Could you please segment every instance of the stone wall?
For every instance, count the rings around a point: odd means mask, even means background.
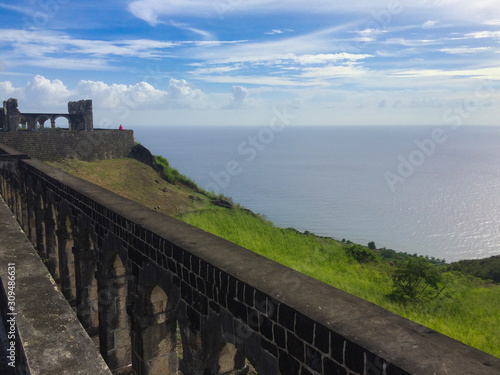
[[[70,375],[112,375],[99,352],[82,327],[64,296],[54,287],[55,283],[45,266],[37,255],[33,246],[24,234],[4,201],[0,198],[0,312],[2,319],[0,326],[0,374],[7,375],[65,374]]]
[[[128,157],[130,151],[134,145],[134,136],[132,130],[98,130],[90,131],[46,130],[44,131],[28,131],[0,132],[0,143],[4,144],[22,152],[26,153],[31,157],[46,161],[51,161],[66,158],[73,158],[87,161],[123,158]]]
[[[212,375],[247,374],[253,366],[259,375],[331,374],[358,375],[500,374],[500,360],[349,294],[313,279],[222,239],[59,171],[37,160],[19,160],[17,168],[0,169],[0,186],[2,194],[40,254],[88,333],[99,341],[101,354],[114,373],[155,374]]]

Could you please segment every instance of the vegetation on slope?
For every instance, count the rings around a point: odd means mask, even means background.
[[[180,178],[173,178],[170,183],[161,178],[160,174],[147,165],[134,159],[122,159],[88,162],[72,159],[68,159],[57,162],[51,162],[50,164],[68,173],[79,177],[160,212],[173,216],[183,213],[207,208],[211,205],[212,199],[199,192],[199,189],[191,187]]]
[[[500,358],[500,286],[476,278],[445,270],[442,266],[437,266],[422,258],[418,258],[432,267],[439,267],[441,280],[439,285],[445,287],[441,291],[437,290],[430,298],[401,299],[392,299],[395,289],[393,278],[401,268],[376,253],[371,256],[358,258],[350,245],[341,243],[332,239],[318,237],[313,234],[304,234],[292,229],[277,228],[261,217],[235,207],[231,210],[206,210],[180,216],[182,220],[240,245],[312,277],[374,303],[396,313]],[[356,245],[363,255],[370,249]],[[414,257],[408,255],[402,263],[407,262]]]
[[[500,283],[500,256],[494,256],[482,259],[466,260],[462,260],[449,265],[447,269],[454,271],[458,271],[462,273],[474,276],[482,279],[486,279],[491,280],[497,283]]]
[[[441,260],[419,258],[425,272],[429,272],[430,281],[434,280],[437,288],[418,281],[419,290],[436,292],[415,294],[406,288],[403,269],[416,256],[387,249],[376,249],[373,243],[368,247],[317,236],[308,232],[301,233],[291,228],[285,229],[276,227],[264,218],[236,205],[229,209],[215,207],[214,203],[228,200],[202,191],[191,181],[170,167],[166,159],[155,157],[156,163],[163,167],[163,173],[133,159],[97,161],[91,163],[74,160],[68,160],[52,164],[68,172],[142,204],[178,218],[333,286],[348,292],[479,349],[500,357],[500,286],[466,274],[474,274],[471,270],[483,270],[475,276],[488,275],[488,265],[478,266],[478,262],[460,264],[460,269],[445,265]],[[397,291],[398,277],[401,290]],[[438,279],[433,279],[437,275],[433,271],[439,272]]]

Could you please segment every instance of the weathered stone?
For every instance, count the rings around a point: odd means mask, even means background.
[[[45,249],[50,270],[71,298],[76,288],[79,315],[88,329],[99,323],[100,352],[116,374],[130,371],[132,365],[134,375],[177,374],[177,363],[184,375],[216,374],[222,369],[234,374],[247,372],[244,362],[245,357],[264,375],[322,374],[413,375],[438,373],[500,375],[500,360],[398,316],[372,304],[301,274],[229,242],[121,197],[99,187],[63,173],[37,160],[17,158],[12,150],[0,145],[0,155],[12,157],[0,163],[0,192],[33,241]],[[64,324],[49,329],[64,337],[67,328]],[[38,283],[37,274],[26,273],[31,287]],[[89,311],[96,310],[96,300],[100,320],[90,319]],[[35,301],[39,297],[26,287],[27,296]],[[7,253],[17,257],[17,249],[9,248]],[[27,350],[28,360],[37,360],[33,353]],[[65,373],[59,369],[42,373]],[[46,229],[34,234],[32,228]],[[176,344],[179,334],[183,348]],[[31,323],[35,324],[39,316],[33,316]],[[179,350],[179,361],[172,350]],[[17,258],[20,265],[28,260]],[[0,246],[6,237],[0,235]],[[69,373],[85,373],[86,369]],[[25,348],[33,350],[31,342]],[[86,335],[84,341],[93,343]]]

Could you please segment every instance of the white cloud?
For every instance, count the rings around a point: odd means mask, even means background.
[[[183,79],[178,80],[173,78],[169,80],[169,85],[168,92],[171,98],[175,100],[195,99],[202,96],[201,90],[197,89],[193,89],[187,81]]]
[[[57,79],[52,81],[42,76],[38,75],[31,79],[23,90],[22,97],[24,99],[29,103],[38,103],[40,107],[43,106],[54,107],[60,105],[60,103],[64,103],[70,97],[71,93],[63,83],[63,82]]]
[[[26,112],[66,112],[68,100],[93,99],[95,127],[111,126],[118,122],[130,125],[165,124],[223,124],[227,125],[250,124],[262,124],[269,120],[269,106],[284,104],[282,99],[274,99],[281,93],[286,93],[286,102],[301,103],[300,109],[303,113],[304,124],[332,124],[338,116],[332,116],[332,110],[353,124],[373,123],[375,118],[382,123],[407,123],[416,116],[421,123],[434,124],[425,110],[452,107],[455,100],[461,100],[472,95],[479,82],[487,82],[493,103],[499,103],[500,97],[492,91],[495,86],[491,78],[500,79],[500,71],[489,70],[461,71],[450,77],[440,71],[387,71],[383,73],[366,70],[360,70],[356,67],[315,67],[307,65],[302,73],[311,75],[307,80],[297,79],[285,82],[283,78],[275,77],[276,81],[269,84],[269,77],[252,77],[244,76],[240,79],[254,85],[258,83],[266,86],[250,90],[242,84],[233,84],[230,93],[206,93],[183,79],[171,79],[167,90],[159,90],[144,82],[129,85],[105,83],[101,81],[82,80],[74,87],[69,87],[60,80],[50,80],[42,76],[35,76],[23,86],[17,87],[8,81],[0,82],[0,98],[16,97],[19,101],[20,110]],[[361,77],[353,82],[357,85],[362,85],[362,90],[353,89],[352,85],[331,84],[350,77]],[[483,115],[484,124],[494,123],[497,117],[493,106],[491,111]],[[228,83],[238,77],[219,76],[214,78],[226,79]],[[442,109],[434,113],[438,122],[442,115]],[[486,78],[482,81],[467,78],[470,73],[476,78]],[[385,111],[386,116],[380,119],[378,111]],[[408,82],[415,88],[408,92]],[[300,87],[309,85],[307,91]],[[333,81],[327,78],[341,78]]]
[[[144,39],[126,40],[115,40],[109,41],[73,38],[65,33],[42,30],[27,30],[5,29],[0,31],[0,44],[9,44],[13,46],[15,50],[23,52],[27,56],[34,56],[38,57],[55,53],[66,53],[85,54],[103,56],[111,55],[118,56],[127,56],[147,58],[164,56],[161,51],[179,45],[179,42],[151,40]]]
[[[496,0],[477,0],[473,2],[464,2],[460,0],[423,0],[411,2],[387,2],[387,0],[364,0],[345,2],[326,0],[316,0],[314,4],[301,0],[287,0],[285,9],[281,0],[215,0],[211,1],[201,0],[132,0],[128,6],[128,10],[135,16],[153,25],[160,23],[163,17],[174,17],[185,16],[222,18],[235,14],[283,14],[284,12],[302,14],[352,14],[358,17],[371,14],[374,20],[390,19],[403,13],[410,14],[428,14],[434,17],[439,15],[441,19],[461,19],[465,21],[473,19],[486,21],[491,20],[491,14],[500,14],[500,3]]]
[[[468,47],[465,46],[461,47],[457,47],[443,48],[439,51],[451,54],[469,54],[487,51],[491,49],[490,47]]]
[[[23,61],[22,64],[32,66],[40,67],[45,68],[67,70],[92,70],[103,71],[113,69],[105,59],[70,58],[63,57],[57,58],[46,57],[45,58]],[[10,62],[12,65],[12,60]]]
[[[156,89],[147,82],[141,82],[134,85],[125,85],[115,84],[109,85],[99,81],[85,81],[81,80],[71,94],[73,98],[92,98],[95,102],[97,107],[109,109],[114,109],[123,107],[127,107],[132,109],[139,108],[154,108],[164,106],[168,96],[168,94],[164,91]]]
[[[10,49],[8,53],[3,54],[3,63],[9,67],[24,66],[33,66],[43,68],[70,70],[80,70],[84,71],[97,70],[103,71],[122,69],[124,63],[117,65],[117,58],[137,58],[149,60],[172,57],[174,47],[178,55],[184,50],[190,50],[195,48],[218,47],[237,44],[245,41],[225,41],[211,40],[195,41],[191,40],[171,41],[144,39],[110,40],[102,40],[74,38],[66,33],[43,30],[34,30],[0,29],[0,47],[6,50]],[[190,29],[208,38],[212,34],[204,33],[200,30]],[[187,53],[189,59],[193,56]]]
[[[277,40],[269,40],[261,42],[249,42],[206,49],[199,48],[189,52],[196,55],[198,59],[203,60],[210,65],[245,64],[274,64],[307,63],[308,60],[323,63],[327,61],[348,60],[356,60],[368,57],[367,53],[342,53],[342,47],[341,43],[335,41],[336,34],[348,31],[353,27],[354,23],[345,23],[305,34]]]
[[[479,32],[475,32],[466,34],[465,37],[469,37],[477,39],[490,38],[500,38],[500,31],[481,31]]]
[[[248,90],[245,87],[241,86],[233,86],[232,89],[232,99],[230,103],[227,107],[228,108],[233,108],[231,109],[240,108],[244,106],[247,101],[249,94]]]
[[[354,40],[358,42],[369,43],[376,41],[377,37],[382,34],[387,32],[387,30],[383,30],[382,27],[378,27],[380,28],[366,28],[362,30],[358,30],[354,32],[359,35],[359,36]]]
[[[37,74],[23,87],[14,87],[10,81],[0,82],[0,98],[17,97],[22,103],[27,103],[36,110],[41,109],[48,111],[60,111],[65,109],[69,100],[92,99],[94,104],[94,108],[98,110],[119,110],[125,108],[129,110],[135,110],[177,108],[186,108],[197,109],[215,106],[206,95],[199,89],[192,88],[188,82],[182,79],[170,79],[167,91],[157,89],[146,82],[140,82],[133,85],[115,84],[107,84],[101,81],[82,80],[72,89],[67,88],[61,80],[50,80]]]
[[[173,26],[190,32],[200,36],[206,40],[213,39],[214,39],[214,35],[208,31],[193,27],[183,23],[173,22],[172,21],[168,23]]]
[[[260,85],[272,87],[290,86],[303,87],[309,87],[318,85],[318,83],[304,80],[300,80],[295,77],[283,77],[259,75],[255,76],[241,75],[210,75],[202,78],[205,82],[216,83],[237,84],[256,85]]]
[[[439,21],[433,20],[429,20],[425,22],[422,26],[423,29],[429,29],[434,27],[438,22]]]
[[[490,80],[500,80],[500,67],[496,67],[494,68],[464,69],[462,70],[440,70],[436,69],[432,70],[411,70],[395,72],[393,76],[420,77],[469,77],[480,78]]]
[[[241,66],[235,65],[231,66],[221,66],[206,68],[197,68],[190,73],[194,76],[210,75],[215,74],[226,74],[232,71],[235,71],[241,69]],[[199,64],[191,64],[195,66],[201,65]]]
[[[15,88],[10,81],[2,81],[4,82],[0,82],[0,92],[3,98],[7,99],[8,98],[13,97],[17,97],[22,93],[22,89],[18,88]]]
[[[301,64],[321,64],[342,61],[354,61],[361,60],[374,56],[369,54],[354,54],[343,52],[341,53],[331,54],[327,54],[305,55],[293,56],[291,59],[296,61]]]
[[[358,68],[353,65],[346,66],[340,65],[342,66],[332,66],[309,68],[305,68],[302,76],[309,78],[336,78],[355,77],[360,76],[366,74],[366,71],[364,69]]]
[[[290,29],[286,28],[288,29],[273,29],[269,32],[264,33],[267,35],[284,34],[282,33],[292,32],[293,30],[294,29]]]

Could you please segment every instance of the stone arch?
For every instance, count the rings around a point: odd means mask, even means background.
[[[10,179],[7,171],[5,170],[0,169],[0,172],[2,176],[2,185],[3,183],[2,190],[2,195],[4,200],[6,204],[10,207],[10,185],[9,181]]]
[[[19,115],[15,116],[12,116],[16,118],[14,120],[15,126],[15,130],[28,130],[28,124],[29,122],[27,117],[23,115]]]
[[[130,373],[132,366],[132,339],[130,318],[127,311],[128,301],[128,285],[131,278],[126,267],[125,268],[127,257],[121,240],[113,234],[109,234],[105,240],[100,254],[101,258],[97,263],[98,303],[99,325],[99,346],[101,354],[112,371],[118,373]]]
[[[158,374],[167,372],[169,374],[176,374],[178,370],[178,361],[176,353],[177,340],[176,333],[177,324],[176,319],[167,319],[167,309],[168,297],[161,287],[157,285],[152,289],[148,303],[148,307],[154,319],[154,323],[144,328],[142,332],[143,356],[144,366],[147,374]]]
[[[51,123],[51,128],[54,123],[53,128],[58,127],[61,129],[67,130],[71,130],[72,128],[71,120],[70,116],[63,114],[56,114],[58,115],[53,115],[50,117]],[[56,120],[62,118],[66,120],[67,122],[67,126],[62,127],[58,125]]]
[[[19,224],[25,233],[27,232],[27,209],[25,197],[25,193],[22,189],[22,184],[20,181],[14,189],[15,191],[15,196],[16,212],[17,220]]]
[[[138,285],[138,297],[134,304],[133,323],[133,365],[136,373],[147,374],[178,374],[179,368],[179,362],[177,350],[177,322],[175,310],[179,300],[179,293],[178,288],[172,285],[172,274],[153,263],[146,263],[140,273]]]
[[[35,217],[36,209],[36,202],[37,198],[33,186],[33,181],[31,176],[28,176],[26,180],[25,189],[25,194],[26,216],[26,223],[25,225],[26,229],[26,233],[33,246],[36,247],[37,241],[36,234],[36,215]]]
[[[36,241],[36,248],[39,255],[43,261],[47,261],[46,244],[46,233],[44,215],[45,217],[45,206],[43,194],[40,181],[38,181],[35,188],[35,219]]]
[[[23,190],[23,185],[22,176],[15,172],[11,172],[9,178],[10,187],[11,203],[10,207],[17,221],[23,230],[26,232],[25,223],[26,222],[25,217],[26,208],[25,203],[25,193]]]
[[[16,172],[10,170],[7,177],[8,197],[8,205],[16,219],[21,224],[20,217],[20,212],[18,203],[20,199],[19,196],[20,183],[20,179]]]
[[[12,186],[11,182],[12,178],[11,173],[7,171],[4,171],[3,173],[4,189],[2,193],[4,198],[4,200],[11,210],[13,212],[14,212],[13,207],[13,203]]]
[[[218,355],[218,361],[217,365],[218,369],[218,374],[246,374],[249,372],[249,368],[246,364],[245,357],[242,351],[238,350],[234,344],[227,341],[220,351]]]
[[[0,194],[3,198],[5,201],[5,179],[4,172],[1,167],[0,170]]]
[[[261,348],[262,338],[249,327],[236,318],[229,311],[222,310],[219,314],[211,313],[207,319],[207,323],[203,329],[201,335],[204,339],[203,346],[204,352],[203,357],[204,367],[203,371],[204,375],[239,375],[260,373],[273,374],[278,374],[278,360],[269,353],[255,348]]]
[[[44,215],[45,237],[45,241],[47,261],[47,267],[52,276],[59,286],[61,282],[60,278],[59,265],[59,247],[57,219],[57,213],[55,208],[55,204],[49,199]]]
[[[99,340],[98,336],[99,332],[98,299],[98,285],[96,277],[97,269],[97,253],[96,242],[97,236],[93,228],[92,223],[89,217],[83,214],[78,217],[78,234],[75,240],[74,252],[75,262],[76,305],[78,318],[89,335],[94,341],[97,347],[99,344]]]
[[[50,116],[46,114],[41,114],[43,115],[38,115],[35,120],[36,123],[38,124],[37,129],[37,130],[41,130],[45,129],[45,123],[50,117]]]
[[[62,293],[73,308],[76,304],[76,288],[75,265],[75,259],[73,249],[75,240],[74,235],[74,219],[69,205],[66,201],[62,201],[59,207],[58,217],[57,221],[58,225],[58,229],[57,233],[58,241],[59,271]]]

